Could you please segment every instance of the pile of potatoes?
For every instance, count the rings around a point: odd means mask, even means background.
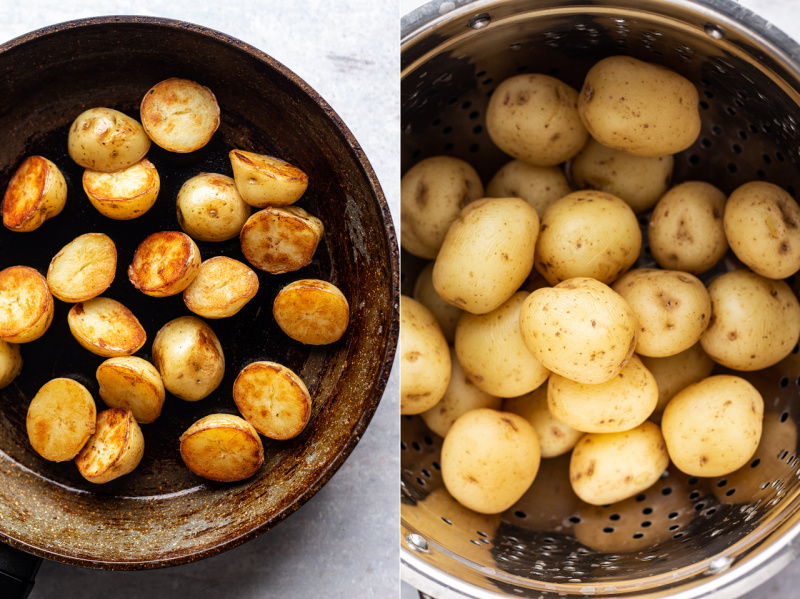
[[[697,91],[690,81],[664,67],[624,56],[603,59],[589,70],[580,92],[547,75],[523,74],[502,82],[492,94],[486,113],[486,129],[495,144],[512,158],[484,187],[475,170],[463,160],[442,156],[424,159],[406,172],[401,184],[402,246],[410,253],[429,260],[417,278],[413,296],[401,299],[401,413],[420,414],[431,431],[443,437],[440,468],[447,491],[463,506],[484,514],[497,514],[513,506],[532,486],[544,459],[563,458],[573,492],[585,502],[598,507],[625,501],[656,484],[670,465],[693,477],[721,477],[749,464],[761,440],[764,402],[757,388],[736,373],[765,369],[788,357],[800,338],[800,303],[784,279],[800,270],[800,207],[785,190],[762,180],[742,185],[728,196],[705,181],[672,182],[674,155],[695,143],[701,129]],[[653,210],[647,228],[649,247],[660,268],[634,268],[644,245],[638,216]],[[709,273],[731,249],[739,266],[717,275]],[[711,375],[717,364],[726,373]]]

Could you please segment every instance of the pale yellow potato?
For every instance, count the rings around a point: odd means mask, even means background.
[[[518,397],[503,399],[502,411],[515,413],[526,419],[535,429],[540,442],[541,458],[552,458],[565,454],[574,448],[583,433],[558,419],[551,411],[548,405],[548,385],[544,384],[533,391]]]
[[[232,482],[246,479],[254,475],[264,462],[263,446],[257,431],[252,425],[238,416],[227,414],[211,414],[200,419],[190,426],[180,437],[180,451],[182,460],[191,471],[204,478],[222,482]]]
[[[102,363],[96,370],[96,377],[99,387],[99,395],[109,407],[129,409],[138,423],[150,423],[157,419],[161,412],[165,397],[165,389],[158,370],[148,361],[134,356],[112,357]]]
[[[408,170],[401,180],[401,244],[404,249],[414,255],[428,259],[435,259],[443,242],[448,229],[466,205],[482,197],[484,190],[480,177],[472,166],[462,160],[446,156],[434,156],[421,161]]]
[[[800,207],[788,192],[776,185],[763,181],[753,181],[740,186],[731,193],[726,202],[723,220],[725,233],[731,249],[738,258],[754,272],[770,279],[785,279],[800,270]]]
[[[96,430],[75,459],[79,472],[87,481],[97,484],[103,484],[132,472],[139,464],[144,453],[144,438],[140,428],[129,409],[111,408],[97,414]]]
[[[288,284],[279,291],[273,303],[273,315],[281,330],[294,340],[311,345],[323,345],[336,342],[342,337],[349,323],[349,305],[346,298],[339,288],[329,282],[316,279],[302,279]]]
[[[0,339],[0,389],[1,389],[11,384],[21,371],[23,363],[20,350],[19,345],[15,343],[9,343]]]
[[[67,378],[57,378],[49,381],[42,386],[32,400],[29,406],[26,419],[27,434],[32,447],[36,452],[47,460],[60,462],[73,459],[84,446],[95,430],[97,412],[94,400],[90,392],[78,382]]]
[[[622,199],[638,214],[651,209],[667,190],[671,179],[675,160],[672,155],[651,157],[639,156],[604,146],[591,137],[579,154],[574,157],[570,164],[570,173],[575,186],[579,189],[594,189],[609,193]]]
[[[257,208],[262,208],[272,205],[287,205],[292,204],[301,198],[307,188],[309,179],[307,174],[297,167],[281,159],[275,157],[242,150],[234,149],[229,154],[236,186],[243,200],[250,205]]]
[[[261,434],[271,439],[284,440],[294,438],[304,430],[311,416],[312,399],[302,379],[288,367],[269,361],[252,362],[241,370],[234,382],[233,389],[233,400],[244,418]]]
[[[625,274],[612,285],[612,289],[621,295],[628,303],[634,312],[639,326],[636,353],[643,356],[664,357],[680,353],[697,343],[710,322],[711,316],[711,300],[704,284],[694,275],[677,271],[641,268],[632,270]]]
[[[224,256],[216,256],[202,262],[197,274],[190,284],[183,292],[183,300],[188,309],[200,316],[213,319],[229,317],[237,313],[257,294],[259,287],[258,277],[254,271],[240,261]]]
[[[70,128],[68,139],[68,151],[71,158],[81,167],[102,172],[113,172],[125,169],[135,164],[144,158],[150,148],[151,142],[149,137],[138,121],[117,110],[103,107],[88,109],[77,117]]]
[[[611,56],[596,63],[587,74],[578,99],[578,113],[592,137],[605,146],[640,156],[665,156],[685,150],[695,142],[700,131],[699,99],[697,89],[688,79],[661,65],[646,62],[627,56]]]
[[[488,409],[477,409],[467,412],[455,421],[444,440],[441,452],[441,469],[443,481],[449,493],[462,505],[479,513],[492,514],[504,511],[520,499],[536,477],[540,462],[539,440],[534,429],[524,418],[515,414]]]
[[[630,206],[617,197],[601,191],[587,190],[574,192],[558,200],[547,209],[542,217],[536,248],[535,267],[551,285],[576,277],[590,277],[609,284],[634,265],[639,256],[642,243],[641,231],[636,216]]]
[[[572,453],[570,464],[570,479],[575,492],[584,502],[598,506],[615,503],[634,496],[657,482],[669,464],[669,458],[662,433],[657,424],[647,421],[630,430],[613,433],[587,433],[577,444]]]
[[[184,316],[170,321],[161,328],[154,339],[152,349],[153,362],[160,374],[166,390],[185,401],[198,401],[213,392],[219,385],[224,375],[225,361],[223,350],[216,335],[209,325],[194,316]]]
[[[10,343],[24,343],[36,340],[44,334],[52,322],[54,311],[54,302],[46,280],[37,270],[26,266],[13,266],[0,271],[0,339]]]
[[[506,79],[499,84],[490,99],[486,111],[486,129],[495,145],[505,153],[520,161],[537,166],[553,166],[568,160],[578,153],[588,139],[588,133],[578,113],[578,92],[570,86],[551,76],[540,74],[523,74]]]
[[[720,261],[729,248],[723,224],[726,197],[724,193],[709,183],[698,181],[688,181],[673,187],[657,203],[648,225],[648,241],[653,257],[662,268],[685,271],[696,275],[707,271]]]
[[[15,232],[29,232],[39,228],[44,221],[59,214],[65,206],[67,195],[67,186],[63,175],[55,164],[42,156],[31,156],[24,161],[13,175],[6,189],[0,209],[5,227]]]
[[[155,297],[166,297],[183,292],[191,283],[199,271],[201,262],[200,250],[195,242],[185,233],[173,231],[161,231],[150,235],[141,242],[137,248],[127,272],[130,282],[143,293]]]
[[[401,414],[419,414],[434,407],[443,397],[449,385],[451,369],[450,351],[440,327],[432,313],[422,304],[407,296],[401,296],[400,307],[400,337],[399,341],[401,377],[400,390]]]
[[[527,347],[520,329],[520,310],[528,295],[526,292],[517,292],[496,309],[485,314],[476,315],[465,312],[458,322],[455,337],[455,351],[466,376],[479,388],[492,395],[504,398],[518,396],[534,390],[546,381],[550,373]]]
[[[49,265],[46,278],[52,294],[61,301],[74,303],[88,300],[101,294],[112,284],[116,273],[117,257],[116,246],[110,237],[102,233],[87,233],[77,237],[61,249],[52,259]]]
[[[245,223],[240,232],[240,243],[242,252],[249,263],[261,270],[276,274],[294,271],[310,264],[324,231],[323,222],[297,206],[269,207],[252,214]]]
[[[485,197],[520,197],[533,206],[540,218],[548,207],[557,200],[569,194],[572,190],[565,174],[559,166],[536,166],[516,160],[512,160],[499,169],[486,186]]]
[[[469,204],[449,229],[435,262],[432,278],[435,290],[444,300],[461,309],[474,314],[484,314],[497,308],[512,296],[523,283],[532,269],[539,222],[535,209],[521,198],[487,198]]]
[[[85,169],[82,179],[82,186],[91,204],[103,215],[116,220],[130,220],[140,217],[152,207],[157,199],[160,189],[160,177],[156,168],[146,157],[126,168],[111,173]]]
[[[604,383],[616,377],[632,357],[636,344],[638,326],[633,311],[623,298],[606,285],[590,278],[577,278],[565,281],[552,288],[542,288],[530,294],[520,309],[520,329],[526,346],[545,368],[573,381],[586,384]]]
[[[215,96],[210,89],[191,80],[176,78],[170,78],[156,84],[144,95],[140,108],[142,124],[147,134],[157,145],[171,152],[186,153],[198,150],[207,144],[220,125],[220,109]]]
[[[183,230],[195,240],[204,241],[224,241],[238,236],[251,213],[251,207],[242,199],[232,178],[227,176],[213,173],[201,173],[186,181],[179,190],[176,203],[178,223]]]
[[[743,378],[729,375],[716,375],[689,386],[676,394],[669,402],[663,413],[661,426],[670,458],[677,468],[692,476],[709,477],[726,475],[745,465],[753,457],[761,438],[764,403],[761,395],[755,387]]]
[[[671,356],[658,358],[640,356],[643,364],[651,373],[656,381],[658,389],[658,401],[653,416],[660,416],[670,399],[680,390],[709,376],[714,368],[714,362],[705,352],[699,342],[689,348],[677,354]]]
[[[433,274],[434,262],[429,262],[420,272],[415,282],[413,293],[413,298],[421,303],[431,311],[439,324],[446,339],[449,344],[454,343],[456,326],[463,310],[447,302],[440,297],[433,286]]]
[[[419,415],[431,431],[444,438],[454,421],[470,410],[481,408],[500,409],[502,400],[485,392],[472,383],[464,372],[459,363],[454,349],[450,347],[451,372],[448,386],[443,397],[435,406]]]
[[[146,342],[146,332],[132,312],[118,301],[105,297],[96,297],[89,300],[74,304],[68,314],[68,325],[72,334],[82,347],[97,355],[105,357],[128,356],[139,350]]]
[[[723,274],[711,282],[708,289],[712,305],[712,316],[710,324],[699,340],[704,350],[715,362],[734,370],[747,371],[759,370],[776,364],[790,353],[800,338],[800,303],[789,286],[785,282],[772,280],[743,269],[738,269]]]

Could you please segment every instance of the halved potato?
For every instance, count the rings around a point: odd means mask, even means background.
[[[245,202],[257,208],[262,208],[272,205],[288,205],[293,203],[301,197],[307,188],[308,184],[308,175],[300,169],[279,158],[247,151],[234,149],[229,154],[236,186]]]
[[[139,464],[144,452],[144,437],[130,409],[112,408],[98,414],[95,433],[88,441],[75,459],[76,464],[81,475],[90,482],[102,484],[129,473]]]
[[[68,324],[71,332],[80,345],[91,352],[104,357],[125,356],[133,354],[143,346],[146,340],[146,332],[132,312],[118,301],[104,297],[97,297],[84,302],[76,303],[68,312]]]
[[[63,175],[55,164],[42,156],[31,156],[24,161],[14,174],[6,190],[1,207],[4,226],[12,231],[21,232],[29,232],[35,230],[46,220],[60,213],[65,205],[67,194],[67,187]]]
[[[81,113],[75,120],[70,128],[68,139],[68,151],[71,158],[81,167],[104,172],[112,172],[125,169],[137,163],[147,154],[151,144],[150,139],[138,121],[119,111],[103,107],[96,107]]]
[[[227,176],[213,173],[201,173],[186,181],[179,190],[176,204],[178,222],[182,229],[194,239],[202,241],[223,241],[237,237],[251,213],[251,207],[242,199],[232,178]]]
[[[189,310],[201,316],[214,319],[232,316],[241,310],[256,294],[259,288],[258,277],[254,271],[238,260],[223,256],[216,256],[202,262],[197,275],[192,282],[183,292],[183,300]]]
[[[91,204],[103,215],[116,220],[128,220],[140,217],[152,207],[158,196],[160,189],[160,177],[156,168],[148,159],[144,158],[131,166],[122,170],[108,173],[89,169],[85,170],[82,179],[83,188]]]
[[[303,279],[289,284],[278,293],[273,304],[273,314],[278,325],[289,337],[304,344],[321,345],[335,342],[345,333],[349,320],[349,305],[343,293],[334,285],[328,282],[316,279]]]
[[[183,461],[192,472],[207,479],[224,482],[239,481],[253,476],[263,464],[264,457],[263,446],[257,431],[251,424],[238,416],[227,414],[212,414],[202,418],[190,426],[180,437],[180,450]]]
[[[42,336],[51,324],[54,311],[54,302],[45,277],[34,269],[26,266],[13,266],[0,271],[0,338],[10,343],[23,343],[32,341]]]
[[[47,274],[47,281],[53,295],[61,301],[74,303],[88,300],[101,294],[110,286],[115,277],[117,258],[116,246],[110,237],[102,233],[87,233],[79,236],[62,248],[51,260]]]
[[[21,371],[23,363],[20,350],[19,345],[14,343],[10,343],[0,340],[0,390],[12,383]]]
[[[297,270],[310,263],[325,230],[321,221],[296,205],[285,207],[270,207],[255,213],[247,220],[240,233],[241,248],[245,257],[253,266],[271,273],[276,274]]]
[[[148,135],[157,145],[171,152],[186,153],[200,149],[208,143],[220,124],[220,108],[212,91],[208,88],[190,80],[177,78],[169,78],[153,86],[145,95],[142,101],[140,110],[143,126]]]
[[[84,446],[95,430],[96,418],[96,406],[91,393],[82,385],[76,381],[66,378],[57,378],[49,381],[41,387],[30,403],[27,414],[26,423],[28,437],[34,450],[47,460],[60,462],[73,459]]]
[[[200,251],[195,242],[185,233],[173,231],[161,231],[150,235],[142,241],[135,251],[133,260],[128,269],[128,278],[135,287],[146,294],[155,297],[163,297],[178,294],[186,289],[198,273],[201,262]]]
[[[269,438],[280,440],[290,439],[301,433],[309,421],[312,404],[311,397],[303,381],[295,373],[285,366],[269,361],[253,362],[241,370],[234,383],[233,390],[233,399],[242,415],[261,434]]]
[[[108,359],[99,366],[96,372],[100,396],[109,407],[130,409],[138,423],[151,423],[160,415],[165,398],[165,388],[158,370],[150,363],[144,359],[132,356],[123,356]]]

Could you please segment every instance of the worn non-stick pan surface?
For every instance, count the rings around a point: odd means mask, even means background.
[[[153,568],[188,562],[238,545],[291,514],[329,479],[357,443],[374,413],[389,375],[397,340],[398,249],[387,205],[374,174],[356,141],[329,106],[297,76],[263,53],[224,34],[182,22],[140,17],[104,17],[55,25],[0,45],[0,189],[4,190],[15,169],[29,155],[40,154],[53,160],[64,173],[70,191],[64,211],[28,235],[0,229],[0,268],[23,263],[45,273],[52,256],[74,237],[87,232],[106,232],[116,243],[118,255],[117,277],[104,295],[121,301],[140,319],[149,339],[137,355],[149,359],[153,337],[165,322],[189,313],[179,296],[155,299],[140,293],[128,282],[126,270],[137,244],[150,232],[178,229],[174,200],[183,181],[200,172],[231,174],[228,150],[240,148],[279,156],[301,167],[310,175],[310,186],[298,205],[322,219],[326,231],[311,265],[293,273],[273,276],[260,271],[258,296],[233,318],[207,321],[221,340],[226,360],[226,376],[215,392],[199,402],[184,402],[168,394],[160,419],[142,426],[146,446],[144,458],[135,472],[102,486],[83,481],[73,463],[50,463],[39,457],[28,444],[25,426],[27,404],[42,384],[55,377],[71,377],[87,386],[103,410],[94,373],[103,358],[87,352],[72,338],[65,319],[70,306],[56,300],[54,323],[42,338],[22,346],[24,369],[14,383],[0,391],[0,540],[37,555],[74,564],[115,569]],[[155,207],[134,221],[114,221],[101,216],[89,203],[81,187],[82,169],[73,163],[66,152],[67,127],[80,112],[94,106],[109,106],[137,118],[140,98],[154,83],[169,77],[191,78],[214,90],[222,110],[222,124],[207,148],[188,155],[171,154],[154,146],[148,155],[161,175],[161,192]],[[221,485],[196,477],[183,465],[178,452],[180,434],[198,418],[215,412],[237,413],[230,391],[239,369],[256,360],[275,360],[295,370],[306,383],[314,399],[311,421],[301,436],[287,442],[264,440],[265,464],[253,479]],[[343,291],[351,306],[351,323],[343,338],[330,346],[311,348],[289,339],[274,322],[271,305],[278,290],[293,280],[312,277],[331,281]],[[198,243],[203,259],[222,254],[244,261],[236,238],[225,243]]]

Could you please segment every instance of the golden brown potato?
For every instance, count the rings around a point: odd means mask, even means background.
[[[216,256],[202,262],[196,276],[182,294],[184,302],[191,311],[205,318],[215,319],[229,317],[237,313],[256,295],[259,288],[258,277],[254,271],[238,260],[223,256]]]
[[[346,330],[349,322],[349,305],[343,293],[334,285],[328,282],[316,279],[303,279],[289,284],[279,291],[273,303],[273,315],[281,330],[294,340],[311,345],[321,345],[333,343],[339,340]]]
[[[100,396],[109,407],[129,409],[138,423],[150,423],[157,419],[160,414],[165,398],[165,389],[159,373],[155,367],[144,359],[132,356],[110,358],[101,364],[96,372]]]
[[[183,230],[195,240],[204,241],[224,241],[238,236],[251,213],[251,208],[241,197],[232,178],[214,173],[201,173],[187,180],[179,190],[176,203],[178,223]]]
[[[297,206],[268,207],[251,215],[242,228],[240,235],[241,249],[247,261],[258,269],[277,274],[298,270],[310,263],[324,232],[323,222]]]
[[[654,412],[659,418],[670,399],[679,391],[691,384],[698,382],[710,375],[714,367],[714,362],[705,352],[699,342],[691,347],[677,354],[661,358],[654,358],[640,355],[642,362],[655,378],[658,389],[658,402]]]
[[[88,300],[102,294],[112,283],[116,274],[117,254],[116,247],[111,238],[102,233],[87,233],[77,237],[65,246],[52,258],[47,273],[47,281],[52,294],[61,301],[75,303]]]
[[[532,392],[516,397],[504,399],[502,406],[503,411],[515,413],[526,419],[535,429],[540,442],[541,458],[552,458],[565,454],[572,449],[584,433],[559,420],[548,407],[548,384],[543,384]]]
[[[234,149],[229,154],[236,186],[243,200],[248,204],[257,208],[262,208],[273,205],[289,205],[299,200],[307,189],[309,179],[307,174],[300,169],[279,158],[242,150]]]
[[[5,193],[1,208],[4,227],[17,232],[29,232],[35,230],[46,220],[60,213],[65,205],[67,196],[67,187],[64,177],[56,165],[42,156],[31,156],[24,161],[11,178]]]
[[[456,325],[463,311],[442,299],[434,289],[432,275],[435,262],[429,262],[420,272],[415,283],[413,294],[413,298],[430,310],[439,324],[446,339],[449,344],[454,343]]]
[[[91,352],[103,357],[128,356],[139,350],[146,342],[146,332],[132,312],[116,300],[104,297],[97,297],[86,301],[75,303],[68,313],[68,323],[71,332],[80,345]]]
[[[264,460],[263,445],[255,428],[242,418],[228,414],[212,414],[202,418],[190,426],[180,437],[180,450],[183,461],[192,472],[207,479],[224,482],[230,482],[243,480],[252,476],[259,470]]]
[[[111,408],[98,414],[95,432],[77,456],[75,462],[81,475],[90,482],[97,484],[103,484],[129,473],[137,467],[144,453],[144,438],[140,429],[130,410],[118,408]]]
[[[160,177],[156,168],[146,157],[134,164],[122,170],[109,173],[85,169],[82,179],[82,186],[91,204],[103,215],[116,220],[130,220],[140,217],[154,205],[160,190]]]
[[[572,190],[562,169],[557,166],[544,167],[531,165],[517,160],[512,160],[499,169],[486,186],[485,197],[520,197],[533,206],[540,218],[548,207],[557,200],[569,194]]]
[[[151,144],[150,139],[138,121],[117,110],[100,107],[90,109],[80,114],[75,120],[70,128],[68,139],[68,151],[71,158],[80,166],[94,171],[113,172],[126,169],[140,161],[147,153]]]
[[[65,378],[57,378],[49,381],[42,386],[31,401],[27,412],[26,425],[28,437],[34,450],[47,460],[60,462],[73,459],[95,431],[96,417],[96,406],[91,394],[83,385],[71,379]]]
[[[128,278],[135,287],[146,294],[155,297],[165,297],[183,292],[191,283],[199,271],[201,262],[200,250],[192,239],[184,233],[172,231],[161,231],[150,235],[141,242],[135,251],[133,259],[128,269]]]
[[[19,346],[20,345],[0,340],[0,389],[1,389],[11,384],[21,371],[23,363]]]
[[[13,266],[0,271],[0,339],[10,343],[26,343],[39,338],[46,332],[52,321],[54,310],[54,301],[45,278],[35,269],[25,266]]]

